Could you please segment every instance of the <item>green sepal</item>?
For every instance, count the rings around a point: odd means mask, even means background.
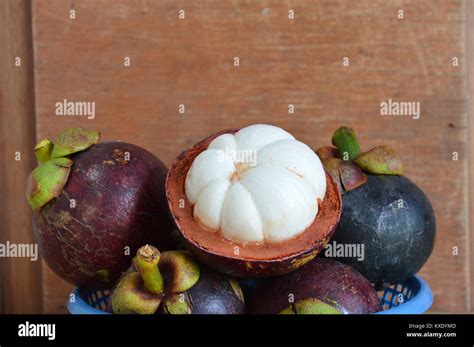
[[[111,299],[113,303],[111,303],[113,312],[117,314],[154,314],[158,309],[162,300],[162,295],[151,294],[143,288],[143,282],[139,273],[135,272],[129,273],[122,276],[113,292]]]
[[[373,148],[366,152],[362,153],[354,159],[354,163],[367,173],[374,174],[399,175],[403,175],[403,167],[399,156],[396,150],[389,146],[385,145]]]
[[[309,298],[298,301],[294,305],[297,314],[342,314],[342,312],[334,307],[316,298]]]
[[[361,168],[351,162],[345,161],[341,161],[339,168],[340,177],[343,188],[347,192],[357,188],[366,183],[368,179],[367,175],[363,172]]]
[[[279,314],[343,314],[343,312],[328,304],[323,301],[316,298],[307,298],[298,301],[292,305],[286,308],[279,312]]]
[[[178,293],[186,291],[196,284],[200,276],[200,270],[197,263],[187,251],[166,251],[161,254],[161,258],[158,264],[158,266],[164,277],[167,290],[173,293]]]
[[[44,163],[50,160],[53,148],[54,145],[53,145],[52,141],[46,138],[42,140],[36,145],[34,149],[34,153],[37,159],[40,163]]]
[[[175,294],[165,297],[162,304],[163,313],[175,315],[192,314],[192,307],[189,299],[187,293],[178,293],[180,294]]]
[[[67,158],[55,158],[41,164],[30,173],[27,185],[27,200],[30,206],[35,210],[39,209],[51,200],[60,194],[67,181],[73,162]]]
[[[59,135],[52,151],[51,157],[54,158],[64,157],[87,149],[93,145],[99,143],[100,133],[96,131],[88,131],[81,128],[72,128],[66,130]]]

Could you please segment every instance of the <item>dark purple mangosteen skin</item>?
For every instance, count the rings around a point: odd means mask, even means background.
[[[354,267],[372,282],[378,285],[385,283],[398,283],[404,281],[418,272],[427,260],[433,249],[435,241],[436,223],[432,207],[427,197],[417,186],[404,176],[382,175],[368,175],[368,182],[356,189],[342,194],[343,207],[341,219],[332,240],[342,244],[364,244],[365,250],[365,257],[363,261],[359,261],[355,258],[336,258],[339,260]]]
[[[201,272],[199,281],[187,291],[192,303],[192,314],[245,314],[245,305],[243,296],[236,292],[229,281],[229,277],[216,272],[204,266],[200,266],[200,270]]]
[[[40,247],[44,259],[53,271],[68,282],[78,286],[103,286],[112,285],[129,266],[132,258],[140,246],[149,243],[157,246],[162,250],[171,249],[176,246],[172,237],[172,224],[168,210],[165,193],[166,166],[154,155],[138,146],[122,142],[103,142],[93,146],[87,150],[72,156],[73,164],[68,180],[61,194],[34,213],[33,220],[35,237]],[[74,199],[76,207],[72,208],[70,199]],[[126,247],[129,247],[129,253],[125,254]],[[128,151],[130,160],[125,157]]]
[[[350,266],[330,259],[316,258],[295,271],[281,276],[260,280],[258,285],[248,298],[248,312],[254,314],[276,314],[290,306],[289,300],[292,293],[294,302],[309,298],[316,298],[330,304],[344,313],[365,314],[380,311],[381,307],[377,293],[368,280]]]

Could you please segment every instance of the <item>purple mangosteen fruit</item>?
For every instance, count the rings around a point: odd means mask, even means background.
[[[248,297],[248,312],[254,314],[352,314],[365,314],[380,311],[381,307],[377,293],[368,280],[353,268],[345,264],[330,259],[316,258],[295,271],[284,275],[261,280]]]
[[[361,154],[354,129],[342,127],[335,132],[332,141],[335,147],[323,147],[316,151],[326,168],[337,182],[342,196],[342,215],[332,240],[337,245],[364,245],[364,256],[362,260],[355,257],[342,257],[337,259],[354,267],[379,288],[386,284],[403,282],[418,272],[430,256],[434,246],[436,230],[436,220],[430,201],[420,188],[404,176],[401,161],[395,149],[389,146],[379,146]]]
[[[130,264],[131,257],[142,244],[152,242],[167,250],[175,246],[172,236],[172,226],[167,206],[164,184],[167,172],[166,166],[154,155],[142,148],[132,144],[117,141],[99,142],[99,133],[80,129],[69,129],[60,134],[55,144],[48,140],[41,141],[35,148],[35,153],[40,163],[30,175],[27,190],[27,199],[33,210],[33,221],[34,233],[43,257],[52,270],[65,280],[77,286],[105,286],[113,284]]]

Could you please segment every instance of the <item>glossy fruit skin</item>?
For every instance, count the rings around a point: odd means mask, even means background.
[[[343,244],[364,244],[365,250],[365,256],[363,261],[359,261],[355,258],[336,258],[339,260],[354,267],[372,282],[377,284],[402,282],[418,272],[431,254],[435,243],[436,223],[432,207],[427,197],[417,186],[404,176],[384,175],[368,175],[368,182],[355,190],[343,193],[343,212],[332,241]]]
[[[197,283],[186,292],[192,299],[192,314],[245,314],[245,304],[242,292],[238,292],[231,284],[231,279],[226,276],[214,271],[207,267],[201,265],[201,277]],[[237,285],[238,286],[237,282],[234,280]]]
[[[164,188],[167,169],[165,165],[151,153],[138,146],[122,142],[103,142],[93,146],[89,149],[72,156],[73,164],[68,180],[61,194],[49,202],[33,215],[34,233],[43,257],[52,270],[65,280],[77,286],[105,286],[113,284],[123,271],[129,267],[132,257],[140,246],[147,243],[155,244],[164,250],[176,247],[172,237],[172,223],[169,217]],[[72,202],[76,207],[71,207]],[[129,252],[124,251],[129,247]]]
[[[282,276],[259,280],[257,287],[253,289],[248,297],[248,313],[257,314],[276,314],[290,306],[290,298],[295,302],[309,298],[315,298],[325,302],[345,313],[365,314],[380,311],[381,307],[377,293],[368,280],[353,268],[347,265],[334,260],[322,258],[317,258],[294,271]]]

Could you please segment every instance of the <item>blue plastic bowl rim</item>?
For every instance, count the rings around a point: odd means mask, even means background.
[[[412,281],[412,286],[419,290],[414,296],[414,297],[404,303],[386,310],[375,313],[376,314],[420,314],[426,312],[431,306],[433,302],[433,294],[428,284],[420,276],[416,275],[410,278],[407,282]],[[83,299],[82,292],[77,286],[73,291],[74,301],[68,300],[67,305],[68,311],[72,314],[111,314],[96,308],[90,305]]]
[[[419,287],[419,289],[412,299],[400,305],[392,307],[390,309],[378,312],[375,314],[421,314],[425,312],[432,306],[433,300],[433,295],[431,290],[427,282],[417,275],[406,281],[413,281],[413,285]]]

